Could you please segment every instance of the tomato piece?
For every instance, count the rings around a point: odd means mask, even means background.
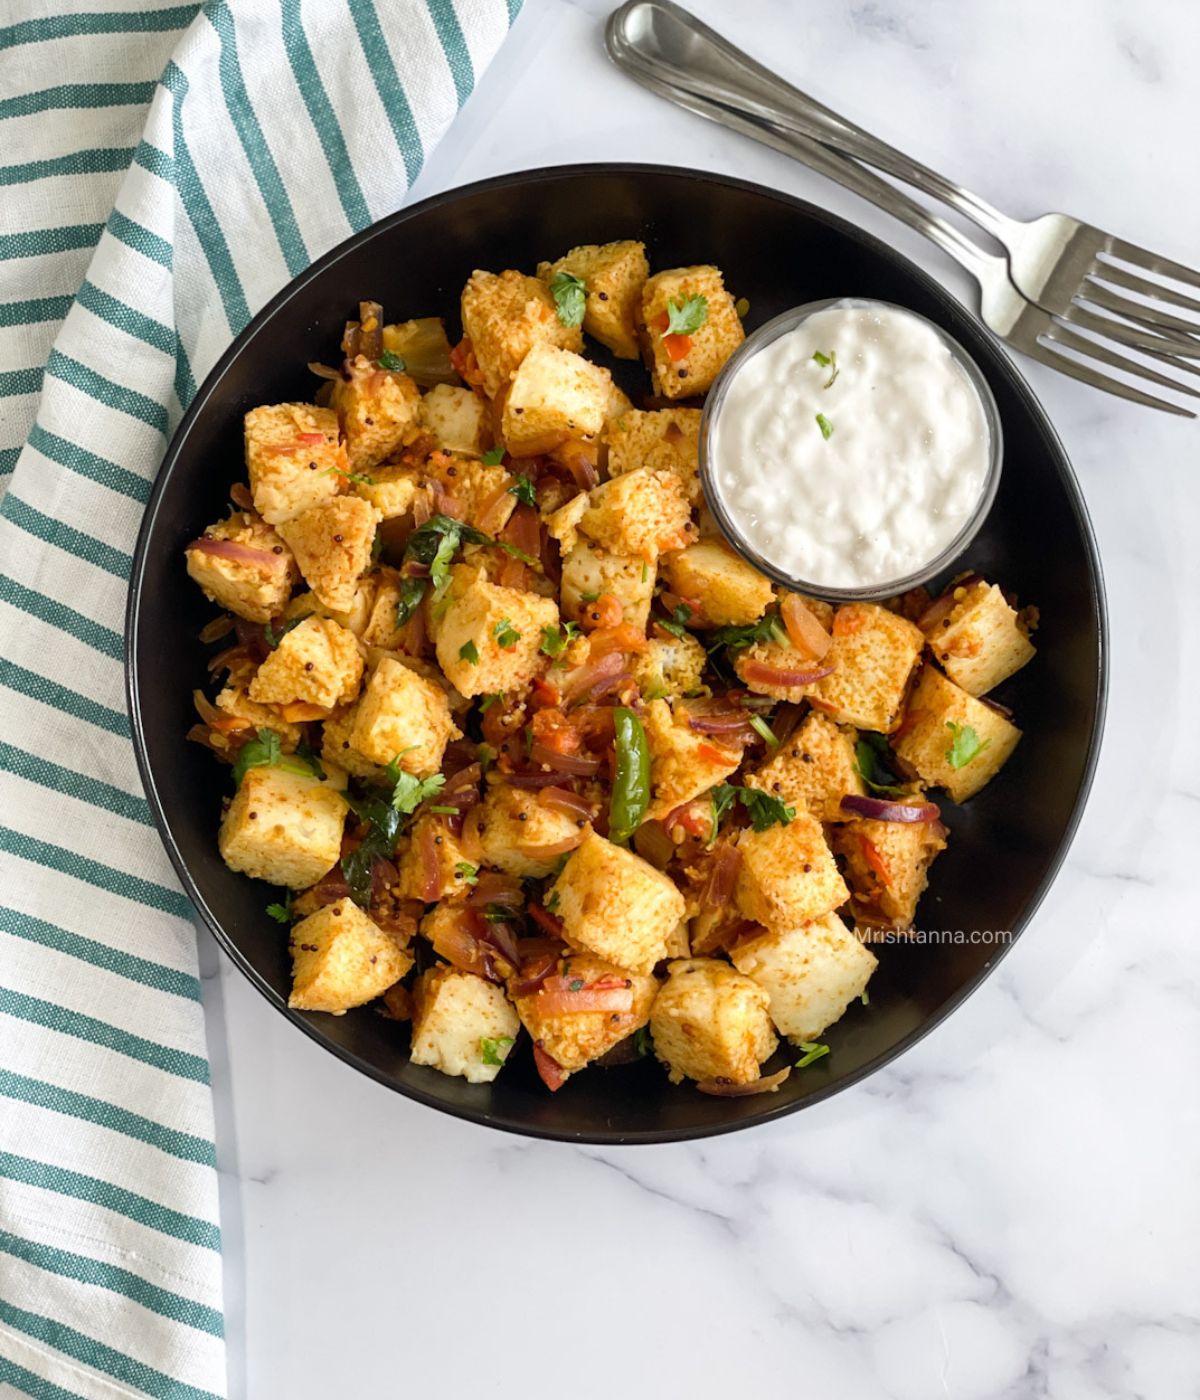
[[[673,334],[663,335],[663,347],[669,359],[674,363],[685,359],[692,349],[692,339],[691,335]]]
[[[531,684],[531,692],[530,701],[535,710],[542,710],[559,705],[561,697],[558,687],[544,678],[539,676],[535,678]]]
[[[849,636],[858,632],[864,625],[866,621],[866,614],[851,604],[838,610],[834,617],[832,630],[833,636]]]
[[[535,1042],[533,1047],[535,1064],[539,1075],[550,1091],[555,1093],[566,1081],[566,1075],[559,1064],[548,1053],[544,1051],[539,1043]]]
[[[471,340],[466,336],[450,351],[450,363],[463,380],[474,388],[482,383],[483,379]]]
[[[644,652],[648,645],[646,637],[632,623],[619,622],[613,626],[598,628],[591,636],[589,659],[594,660],[611,652],[636,653]]]
[[[819,662],[824,658],[831,645],[832,639],[815,615],[796,594],[788,593],[781,604],[781,615],[793,647],[806,659]]]
[[[528,907],[528,914],[537,924],[553,937],[561,940],[563,933],[563,921],[541,905],[532,903]]]
[[[890,888],[891,880],[889,869],[881,854],[868,837],[860,835],[859,840],[864,858],[873,872],[881,882],[884,888]]]
[[[594,602],[586,605],[581,621],[586,630],[602,630],[617,627],[623,621],[623,611],[621,603],[613,594],[601,594]]]

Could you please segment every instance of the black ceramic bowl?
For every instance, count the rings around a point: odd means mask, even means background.
[[[1043,897],[1071,840],[1089,786],[1100,736],[1105,692],[1105,619],[1100,568],[1082,500],[1063,449],[1033,395],[980,322],[917,268],[873,237],[809,204],[745,182],[667,167],[595,165],[508,175],[430,199],[383,221],[330,253],[284,290],[244,331],[205,382],[169,448],[145,517],[134,563],[127,623],[128,687],[135,744],[145,788],[171,860],[199,913],[237,965],[279,1011],[348,1064],[421,1103],[491,1126],[540,1137],[608,1143],[671,1141],[727,1131],[779,1117],[854,1083],[911,1045],[962,1002],[998,962],[1006,941],[884,946],[867,1007],[856,1004],[825,1036],[833,1051],[768,1095],[724,1100],[672,1085],[653,1061],[579,1074],[552,1097],[536,1077],[526,1040],[492,1086],[475,1086],[408,1063],[406,1029],[365,1008],[342,1017],[288,1011],[289,968],[283,932],[264,912],[276,891],[226,869],[217,851],[216,832],[228,775],[184,735],[193,720],[191,690],[205,681],[204,652],[195,635],[214,610],[184,575],[183,546],[227,508],[228,486],[242,477],[242,414],[255,405],[310,397],[315,387],[305,362],[335,359],[343,322],[362,297],[380,300],[391,317],[442,314],[457,335],[459,290],[474,267],[526,269],[575,245],[634,237],[646,241],[652,267],[716,263],[736,295],[749,299],[751,328],[792,306],[836,294],[877,298],[909,307],[945,328],[978,360],[999,405],[1007,451],[1002,486],[989,520],[963,561],[1042,608],[1038,657],[999,693],[1015,709],[1026,736],[1002,775],[963,809],[944,804],[952,835],[920,910],[925,928],[1019,932]],[[622,362],[626,387],[645,393],[645,378]],[[788,1062],[781,1051],[768,1070]]]

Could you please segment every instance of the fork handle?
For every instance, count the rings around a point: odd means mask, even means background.
[[[981,198],[874,136],[791,85],[670,0],[630,0],[610,15],[606,33],[610,56],[623,68],[635,56],[681,92],[688,92],[823,145],[883,171],[954,208],[1002,242],[1014,232],[1014,222]]]
[[[956,228],[856,161],[835,153],[823,144],[795,130],[782,128],[736,102],[716,101],[710,93],[698,91],[691,84],[680,81],[675,69],[624,43],[621,34],[614,35],[614,25],[626,11],[640,7],[646,0],[636,0],[610,16],[607,34],[609,52],[615,63],[642,85],[686,109],[744,135],[797,160],[838,183],[887,212],[936,243],[985,286],[988,279],[1007,278],[1007,264],[1003,257],[987,253]],[[656,8],[663,0],[654,0]]]

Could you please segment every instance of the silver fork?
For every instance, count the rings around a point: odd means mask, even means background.
[[[1090,360],[1175,392],[1200,397],[1196,387],[1115,350],[1094,336],[1143,353],[1164,369],[1200,379],[1200,370],[1188,360],[1200,357],[1200,324],[1128,297],[1101,282],[1200,313],[1200,300],[1111,264],[1105,253],[1200,287],[1198,274],[1062,215],[1049,215],[1027,224],[1008,219],[983,201],[860,130],[781,80],[669,0],[632,0],[610,15],[605,36],[610,58],[639,82],[675,103],[794,157],[894,215],[941,246],[976,278],[981,288],[981,315],[992,330],[1019,350],[1064,373],[1127,399],[1183,416],[1196,417],[1188,408],[1148,393],[1096,369]],[[909,182],[972,218],[1006,247],[1008,258],[991,255],[951,225],[866,168],[861,159]]]

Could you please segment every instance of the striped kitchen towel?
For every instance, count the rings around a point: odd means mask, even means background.
[[[505,35],[521,0],[212,0],[202,5],[112,0],[9,0],[0,10],[0,643],[0,1391],[53,1400],[209,1400],[226,1395],[214,1119],[192,925],[139,789],[123,696],[121,633],[131,555],[142,511],[169,435],[220,352],[266,300],[326,249],[395,208]]]

